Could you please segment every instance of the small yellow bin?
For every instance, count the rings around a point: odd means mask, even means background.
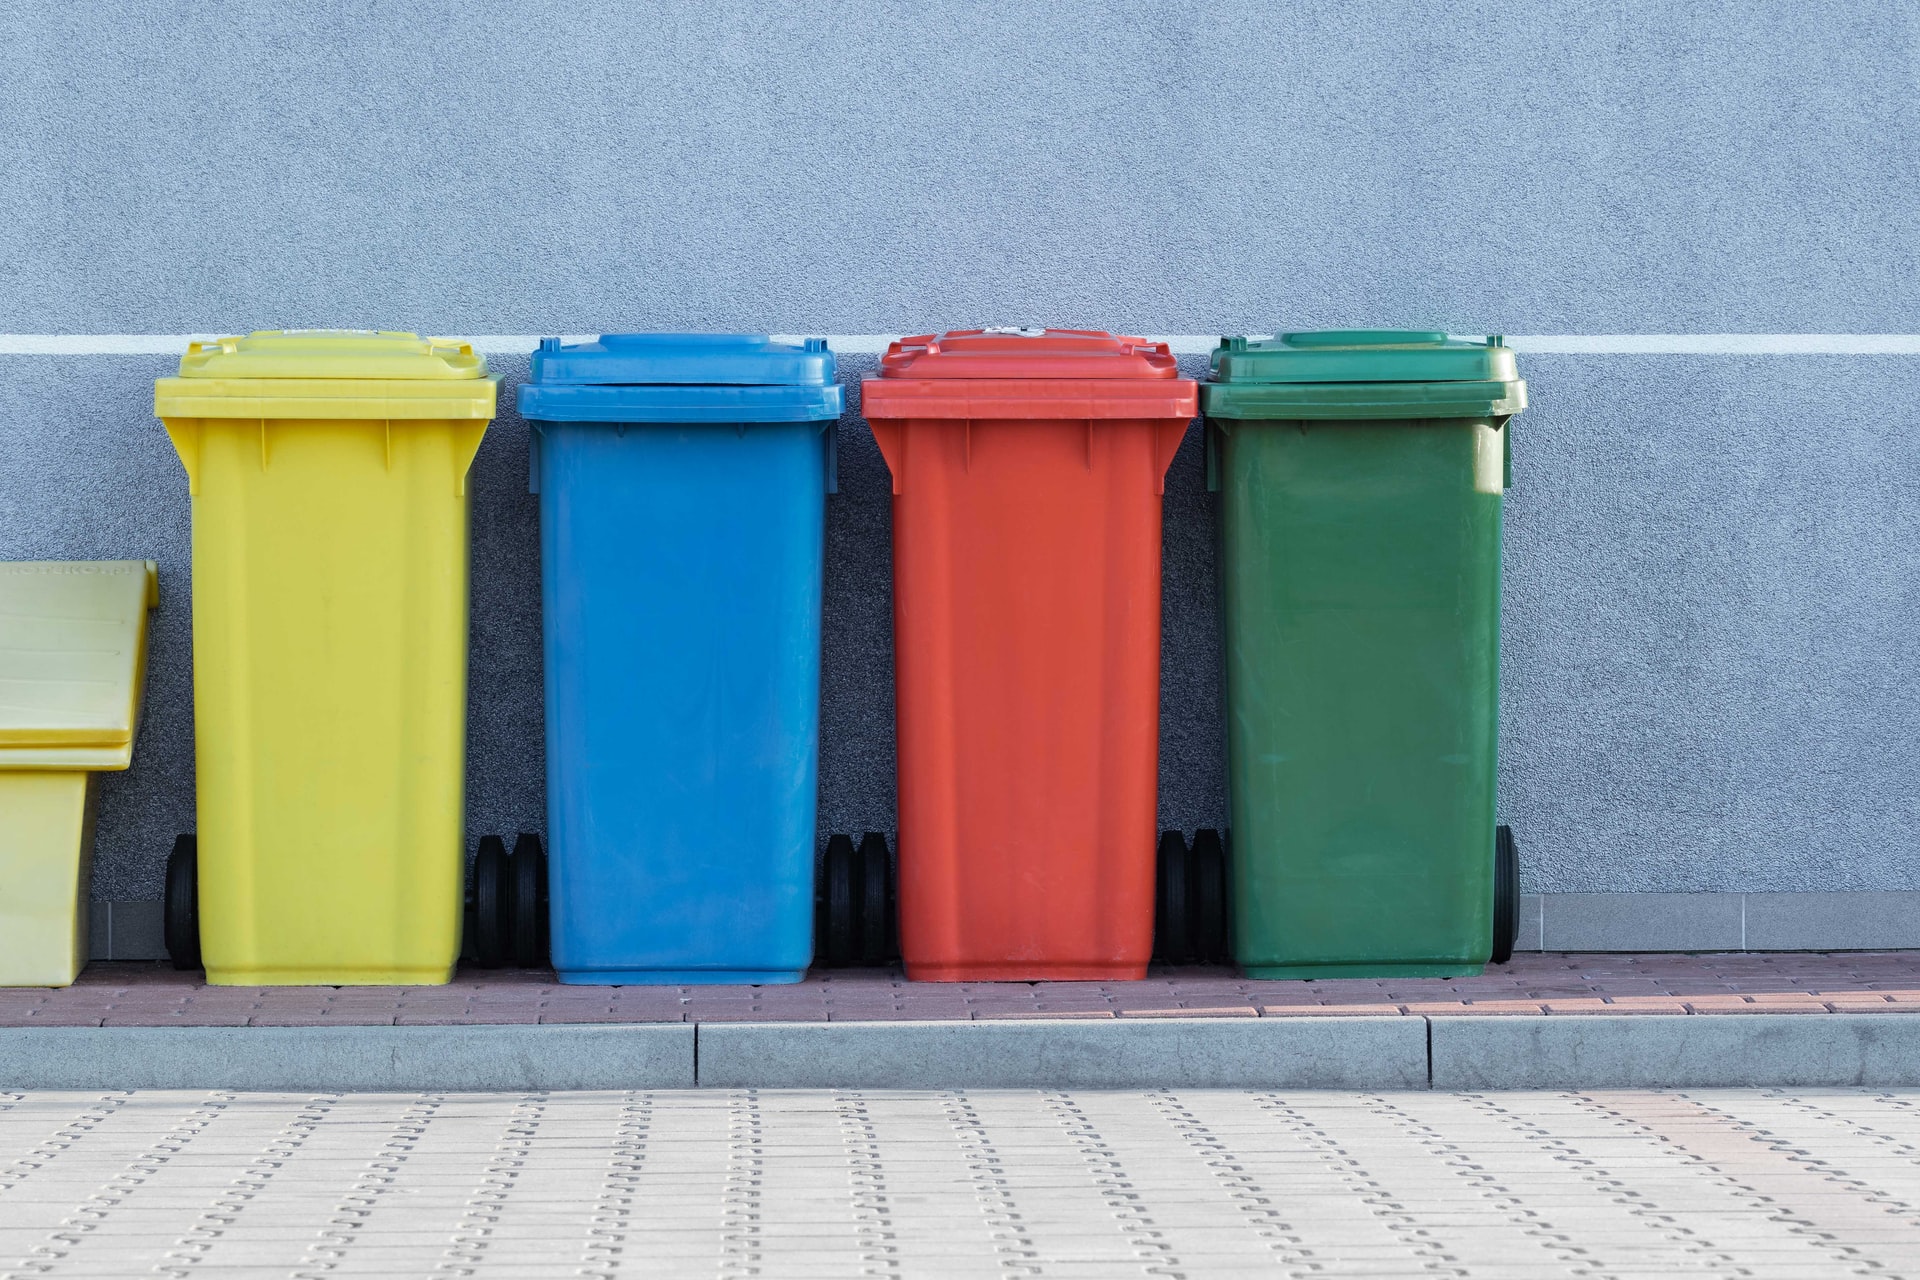
[[[467,344],[390,332],[285,331],[190,345],[177,376],[156,382],[156,408],[185,467],[192,499],[200,947],[211,984],[417,984],[449,981],[459,951],[463,896],[463,802],[468,610],[468,470],[495,409],[497,380]]]
[[[64,986],[73,982],[86,962],[95,772],[124,770],[130,764],[144,681],[148,611],[159,600],[155,566],[149,561],[0,563],[0,986]]]

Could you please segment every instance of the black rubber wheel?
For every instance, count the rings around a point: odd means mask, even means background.
[[[1187,847],[1180,831],[1163,832],[1159,845],[1156,870],[1156,912],[1154,958],[1166,965],[1186,964],[1191,956],[1187,857]]]
[[[174,969],[182,971],[199,970],[202,966],[198,911],[197,856],[197,835],[179,834],[167,860],[164,891],[163,938]]]
[[[1493,933],[1490,963],[1505,964],[1511,960],[1519,931],[1518,909],[1519,889],[1519,872],[1516,846],[1510,826],[1501,825],[1496,828],[1494,868]]]
[[[517,837],[509,863],[507,900],[513,962],[521,968],[545,968],[548,964],[547,861],[539,835],[522,832]]]
[[[850,836],[837,834],[829,838],[823,862],[821,891],[824,897],[825,928],[816,945],[822,967],[847,967],[856,957],[856,894],[855,890],[857,854]]]
[[[892,870],[885,836],[876,832],[863,833],[857,850],[860,872],[859,961],[868,966],[890,965],[895,958],[892,878]]]
[[[1199,964],[1227,964],[1226,874],[1225,854],[1219,833],[1211,828],[1198,830],[1188,854],[1189,904],[1192,915],[1190,937],[1194,960]]]
[[[510,954],[507,894],[508,855],[503,841],[498,835],[486,835],[480,839],[472,871],[473,947],[475,963],[482,968],[499,968],[508,961]]]

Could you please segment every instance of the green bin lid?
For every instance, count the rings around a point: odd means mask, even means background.
[[[1440,332],[1400,330],[1333,330],[1285,334],[1270,338],[1225,337],[1211,357],[1212,378],[1200,387],[1202,410],[1208,417],[1263,419],[1357,419],[1506,417],[1526,407],[1525,383],[1519,379],[1513,352],[1496,336],[1483,341],[1457,339]]]

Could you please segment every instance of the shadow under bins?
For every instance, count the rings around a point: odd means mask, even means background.
[[[814,969],[831,969],[897,966],[901,960],[898,937],[897,867],[884,834],[868,831],[855,843],[850,835],[834,834],[827,840],[816,888],[816,936]],[[1180,831],[1163,832],[1158,849],[1153,961],[1162,965],[1231,965],[1227,929],[1227,874],[1224,842],[1216,829],[1198,830],[1190,848]]]
[[[500,835],[482,836],[467,879],[461,963],[485,969],[548,967],[550,946],[547,862],[542,840],[537,833],[520,832],[510,853]],[[180,834],[167,861],[163,910],[164,942],[174,970],[188,971],[202,968],[198,895],[197,835]]]
[[[857,845],[848,834],[829,836],[816,883],[816,939],[813,969],[899,966],[896,864],[883,833],[864,832]],[[1163,832],[1157,849],[1153,962],[1162,965],[1233,966],[1229,927],[1229,840],[1220,830],[1205,828],[1197,830],[1191,843],[1177,829]],[[1510,826],[1496,828],[1492,948],[1489,963],[1504,964],[1511,959],[1519,928],[1517,851]]]
[[[816,884],[814,969],[897,967],[900,963],[896,861],[884,834],[869,830],[856,843],[849,834],[831,834],[821,858]],[[490,834],[480,839],[468,881],[462,962],[483,969],[548,967],[550,946],[547,861],[540,835],[521,831],[509,852],[502,837]],[[1216,829],[1202,828],[1189,843],[1180,831],[1163,831],[1157,850],[1153,963],[1164,965],[1231,966],[1228,841]],[[183,833],[168,860],[165,912],[165,942],[175,970],[200,969],[196,837]],[[1511,828],[1503,824],[1496,831],[1492,963],[1507,964],[1518,936],[1518,859]]]

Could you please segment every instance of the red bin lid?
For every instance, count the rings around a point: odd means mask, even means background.
[[[1166,344],[1102,331],[1023,328],[986,328],[908,337],[893,342],[880,363],[880,378],[1085,379],[1172,379],[1178,376],[1177,361]]]
[[[892,343],[880,363],[879,375],[862,382],[862,410],[867,419],[1072,419],[1186,419],[1197,410],[1196,382],[1180,378],[1176,359],[1167,344],[1094,330],[989,328],[907,337]]]

